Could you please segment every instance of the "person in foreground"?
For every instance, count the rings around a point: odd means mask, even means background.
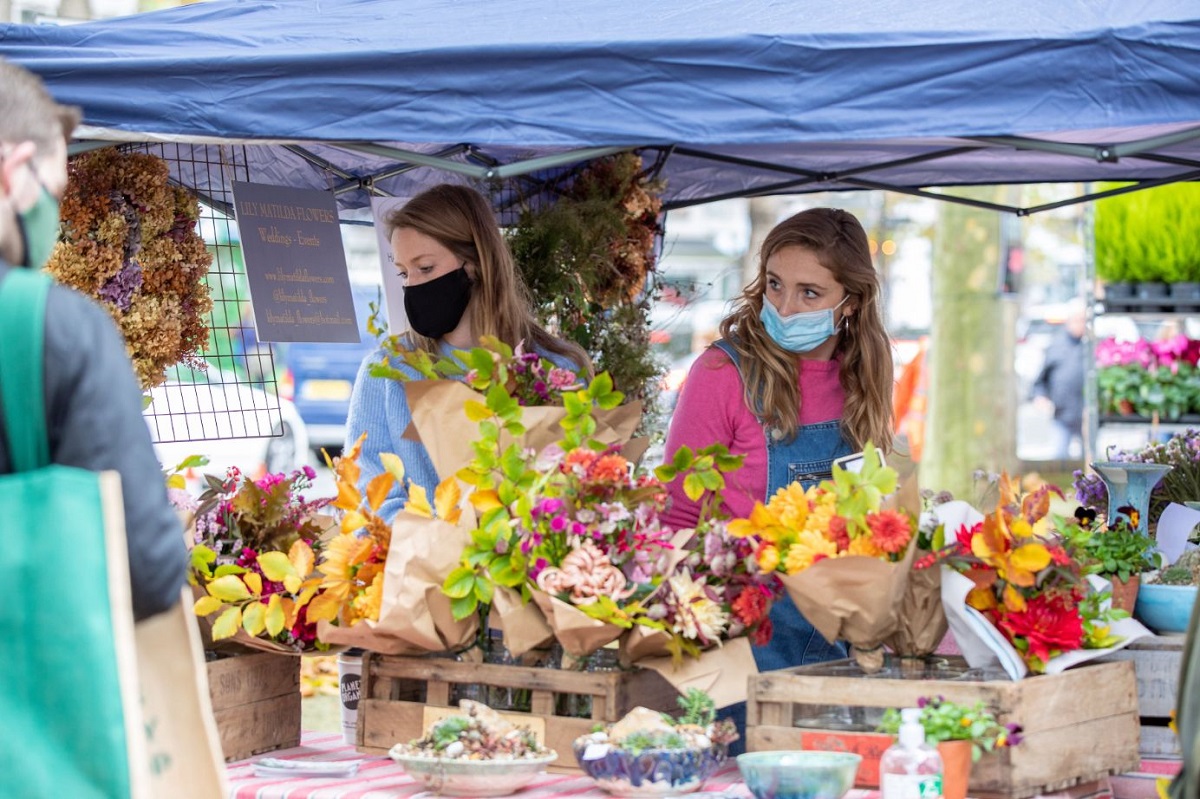
[[[537,323],[528,293],[486,198],[469,187],[442,183],[419,194],[385,220],[396,267],[405,286],[404,305],[411,330],[402,336],[403,347],[423,350],[436,357],[476,346],[481,336],[493,336],[513,347],[520,345],[553,361],[557,366],[591,376],[591,361],[580,347],[554,337]],[[382,347],[365,358],[356,377],[347,421],[347,449],[366,431],[360,459],[362,486],[384,470],[379,457],[384,452],[396,453],[404,463],[406,476],[432,495],[439,479],[424,445],[401,437],[412,419],[403,383],[370,375],[370,367],[389,356]],[[380,515],[389,520],[403,507],[408,489],[398,483],[380,508]],[[418,373],[395,357],[389,363],[415,378]]]
[[[167,500],[165,484],[142,413],[142,396],[121,336],[108,313],[94,301],[64,286],[52,286],[47,302],[44,338],[44,404],[51,462],[93,471],[116,470],[121,478],[134,616],[140,620],[167,610],[178,601],[185,579],[187,556],[180,522]],[[66,144],[80,114],[77,109],[56,104],[38,78],[24,69],[0,60],[0,283],[16,268],[42,269],[55,245],[59,226],[58,203],[67,185]],[[13,471],[7,442],[0,431],[0,475]]]
[[[684,444],[694,449],[718,443],[745,457],[743,468],[727,476],[726,506],[734,516],[748,517],[756,501],[764,502],[778,490],[796,482],[806,488],[830,477],[833,460],[860,451],[868,440],[886,453],[892,444],[892,358],[879,307],[879,280],[871,261],[866,234],[854,215],[837,209],[814,208],[785,219],[768,234],[761,248],[759,271],[720,326],[721,338],[694,362],[672,418],[666,445],[667,461]],[[847,656],[843,645],[826,642],[785,595],[771,610],[772,641],[753,650],[757,665],[763,671],[827,661]],[[676,529],[694,525],[700,508],[683,493],[681,480],[669,486],[670,504],[664,521]],[[739,725],[744,724],[744,704],[732,713]]]

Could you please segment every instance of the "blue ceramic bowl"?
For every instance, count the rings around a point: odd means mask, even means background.
[[[590,748],[585,738],[577,741],[573,747],[576,758],[581,768],[602,789],[619,797],[658,797],[692,792],[698,790],[726,759],[726,746],[716,746],[700,749],[647,749],[636,753],[607,745],[598,749]]]
[[[756,799],[840,799],[852,788],[862,757],[856,754],[841,752],[809,751],[766,751],[743,754],[737,757],[737,765],[747,786]]]
[[[1198,587],[1154,584],[1143,584],[1139,586],[1135,608],[1135,616],[1157,633],[1187,633],[1190,618],[1196,599]]]

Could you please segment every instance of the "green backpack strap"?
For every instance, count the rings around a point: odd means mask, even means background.
[[[47,297],[52,281],[48,275],[22,268],[12,268],[0,285],[0,401],[3,411],[2,424],[6,434],[13,470],[17,472],[28,471],[48,465],[50,461],[44,406],[44,375],[43,371],[44,321]]]

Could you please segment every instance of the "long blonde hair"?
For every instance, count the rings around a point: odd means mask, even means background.
[[[845,397],[841,428],[844,437],[858,449],[868,441],[889,452],[893,436],[892,407],[893,364],[889,339],[884,328],[879,302],[880,284],[871,260],[866,233],[854,215],[839,209],[817,208],[803,211],[777,224],[762,243],[758,275],[744,290],[733,312],[722,321],[719,332],[739,353],[746,403],[766,425],[781,431],[786,440],[795,436],[799,425],[799,412],[802,401],[797,382],[798,358],[772,341],[760,319],[766,286],[766,263],[775,252],[786,247],[801,247],[813,253],[823,267],[830,270],[845,292],[856,312],[842,320],[834,352]]]
[[[388,237],[398,228],[413,229],[436,240],[466,264],[472,286],[469,310],[472,333],[477,337],[491,334],[513,347],[524,341],[527,349],[537,349],[569,358],[581,372],[592,373],[591,360],[581,347],[553,336],[536,321],[529,292],[517,269],[488,201],[473,188],[451,184],[440,184],[420,193],[385,219]],[[406,335],[415,347],[435,355],[439,352],[437,341],[411,331]]]

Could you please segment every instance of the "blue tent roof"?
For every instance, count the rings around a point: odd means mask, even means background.
[[[0,26],[0,54],[40,73],[58,99],[85,108],[85,135],[106,140],[244,141],[254,180],[336,188],[344,206],[363,205],[369,192],[403,194],[446,177],[445,168],[467,177],[536,171],[556,162],[526,162],[546,155],[579,161],[609,148],[639,147],[660,158],[669,201],[680,205],[735,193],[1109,179],[1172,180],[1200,175],[1200,7],[1192,0],[1021,0],[973,4],[957,0],[860,0],[854,4],[708,0],[584,3],[506,0],[466,4],[449,0],[282,0],[272,3],[221,0],[137,16],[65,27]]]

